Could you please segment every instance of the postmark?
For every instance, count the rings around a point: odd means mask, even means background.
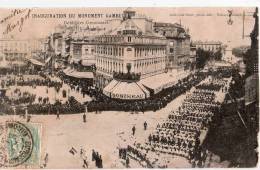
[[[15,121],[9,121],[2,124],[0,124],[0,135],[1,139],[0,148],[0,166],[5,167],[15,167],[20,165],[26,162],[31,156],[33,150],[34,142],[33,137],[30,130],[23,124],[19,122]]]

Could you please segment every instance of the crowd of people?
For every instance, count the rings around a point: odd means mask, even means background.
[[[53,104],[47,103],[16,103],[21,105],[15,105],[15,107],[14,108],[11,104],[11,101],[8,102],[8,100],[1,100],[0,105],[0,112],[3,113],[13,115],[11,114],[24,115],[26,111],[27,110],[29,114],[55,114],[59,113],[64,114],[71,114],[82,113],[86,111],[85,108],[85,106],[80,103],[72,96],[64,103],[59,103],[61,102],[57,101]]]
[[[222,72],[218,74],[214,73],[218,76],[213,76],[205,80],[192,91],[188,94],[180,107],[176,110],[171,112],[166,120],[162,124],[158,124],[156,130],[151,134],[149,136],[146,143],[142,144],[141,147],[137,145],[135,150],[130,150],[136,155],[142,157],[139,159],[152,159],[148,157],[150,151],[155,152],[163,153],[185,157],[189,160],[193,167],[202,167],[205,162],[206,158],[206,151],[201,146],[202,143],[206,136],[206,134],[211,123],[215,117],[214,116],[220,114],[221,103],[216,100],[216,96],[221,92],[223,92],[223,88],[225,88],[227,84],[227,80],[224,80],[223,77],[219,76]],[[142,153],[146,153],[145,155]]]
[[[47,77],[43,77],[39,75],[9,75],[3,77],[5,78],[1,79],[1,86],[2,88],[12,86],[30,86],[35,88],[36,86],[40,86],[55,87],[57,90],[61,88],[63,83],[58,81],[53,81],[49,78]]]
[[[217,112],[220,106],[214,100],[214,94],[206,92],[197,89],[190,95],[188,95],[186,99],[178,111],[175,111],[170,114],[168,118],[161,126],[157,127],[156,132],[149,137],[149,144],[156,150],[170,153],[188,158],[191,158],[196,152],[199,148],[200,140],[201,130],[206,130],[210,123],[213,115]]]
[[[15,69],[11,69],[4,71],[0,73],[0,88],[8,91],[8,97],[6,91],[4,96],[1,96],[0,105],[1,106],[0,111],[5,114],[17,114],[21,115],[25,114],[26,108],[30,114],[57,114],[58,110],[62,114],[69,114],[80,113],[85,112],[85,106],[76,100],[73,96],[69,97],[65,103],[60,103],[60,101],[56,99],[55,103],[51,103],[51,99],[47,96],[47,97],[38,96],[34,94],[30,93],[29,88],[24,91],[22,88],[24,86],[28,86],[34,89],[38,86],[46,86],[46,93],[48,93],[48,89],[54,87],[57,92],[59,92],[65,82],[62,81],[58,78],[56,78],[42,71],[34,71],[27,67],[26,69],[19,68],[19,70]],[[67,96],[67,93],[64,89],[62,92],[63,98]],[[75,90],[79,90],[75,86],[71,86]],[[86,86],[83,82],[79,85]],[[15,89],[12,88],[15,87]]]
[[[27,104],[31,103],[30,104],[34,102],[36,97],[37,96],[28,92],[29,91],[21,92],[22,91],[18,88],[16,88],[13,92],[10,98],[6,97],[5,98],[5,102],[13,105]]]
[[[81,113],[85,112],[85,106],[80,103],[72,96],[63,104],[59,102],[58,101],[53,104],[44,104],[46,105],[40,104],[34,104],[29,106],[31,107],[28,107],[28,111],[29,113],[40,114],[57,114],[57,112],[61,113],[62,114],[72,114]]]
[[[10,67],[4,67],[0,68],[0,75],[5,75],[16,74],[25,73],[28,69],[28,67],[27,66],[17,67],[11,67],[11,64]]]
[[[140,151],[134,146],[132,146],[128,145],[127,150],[128,153],[132,153],[131,157],[136,160],[141,164],[142,164],[142,166],[147,168],[151,168],[153,167],[150,161],[148,161],[150,160],[146,158],[146,154]]]
[[[57,75],[62,81],[68,85],[69,85],[72,90],[75,90],[82,93],[84,95],[82,96],[89,95],[90,97],[98,95],[96,93],[98,92],[97,89],[93,88],[93,80],[89,79],[84,79],[74,78],[66,75],[63,71],[59,71],[57,74]]]

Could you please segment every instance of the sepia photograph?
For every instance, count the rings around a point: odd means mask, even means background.
[[[47,7],[0,8],[0,169],[91,169],[102,168],[109,169],[144,168],[255,168],[258,164],[259,101],[258,59],[259,51],[259,10],[257,6],[247,7],[126,7],[75,7],[67,8]]]

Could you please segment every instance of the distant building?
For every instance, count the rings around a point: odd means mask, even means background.
[[[154,31],[165,37],[167,39],[166,58],[166,68],[170,70],[173,69],[179,68],[183,68],[188,61],[189,63],[190,53],[190,36],[186,30],[179,24],[175,23],[176,24],[167,23],[155,22],[154,25]]]
[[[70,49],[70,38],[66,35],[60,32],[57,32],[53,33],[50,37],[50,45],[51,49],[54,53],[55,55],[59,55],[64,56],[69,55]]]
[[[41,52],[39,51],[42,51],[43,46],[43,39],[17,39],[10,37],[12,38],[8,38],[0,39],[0,62],[1,67],[8,67],[21,66],[25,66],[27,59],[32,58],[32,56],[36,56],[34,55]]]
[[[9,39],[0,39],[0,56],[5,57],[6,60],[19,60],[19,59],[27,57],[27,56],[30,51],[29,42],[28,40],[24,40],[20,39],[21,40],[11,38]]]
[[[41,38],[37,39],[32,39],[28,40],[29,52],[33,53],[42,52],[44,48],[44,45],[45,39]]]
[[[29,54],[30,54],[29,50],[30,50],[28,43],[28,40],[21,40],[10,38],[6,39],[0,39],[0,68],[11,68],[15,66],[20,66],[25,65],[25,61]]]
[[[196,47],[196,49],[200,49],[198,48],[205,50],[203,51],[207,51],[218,52],[216,51],[221,50],[222,46],[222,43],[219,41],[196,41],[193,43]]]
[[[71,58],[70,62],[73,63],[79,63],[79,62],[84,66],[89,66],[94,65],[96,64],[95,57],[95,40],[93,36],[90,36],[83,39],[72,39],[71,41],[70,54]]]
[[[95,48],[94,44],[95,38],[96,35],[100,35],[106,29],[97,27],[98,28],[92,28],[86,27],[82,28],[77,26],[73,27],[61,26],[61,25],[57,27],[56,27],[55,31],[47,38],[44,47],[45,51],[56,56],[68,59],[69,64],[70,63],[77,63],[81,62],[85,64],[86,65],[91,65],[95,64],[95,57],[94,52]]]
[[[190,61],[189,59],[190,63],[194,66],[192,66],[193,68],[191,69],[194,69],[196,61],[196,47],[192,42],[190,45],[190,59],[189,57]]]

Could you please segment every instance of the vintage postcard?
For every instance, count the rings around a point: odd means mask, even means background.
[[[223,168],[256,167],[258,162],[258,146],[257,135],[259,130],[258,61],[259,14],[257,7],[124,7],[39,8],[27,7],[29,8],[0,8],[0,168],[50,169],[137,168]]]

